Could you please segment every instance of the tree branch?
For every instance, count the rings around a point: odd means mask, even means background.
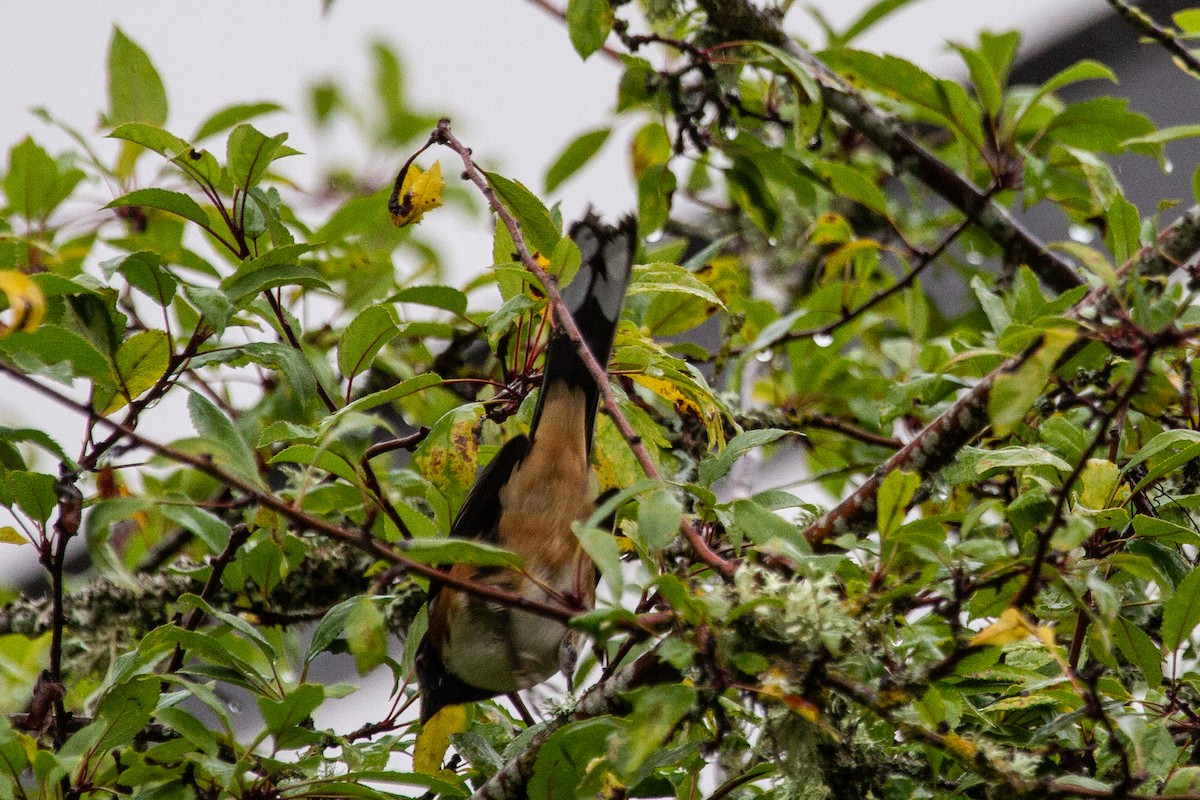
[[[872,525],[876,506],[876,494],[885,476],[897,470],[914,471],[927,478],[951,461],[959,450],[984,430],[989,423],[988,404],[991,388],[999,376],[1015,371],[1036,352],[1036,346],[1009,360],[985,377],[922,430],[910,443],[880,466],[870,478],[849,496],[811,525],[805,535],[814,544],[843,533],[860,531]],[[1192,208],[1161,234],[1154,247],[1144,248],[1120,269],[1119,275],[1125,280],[1167,275],[1200,252],[1200,206]],[[1070,313],[1076,319],[1098,318],[1117,299],[1106,289],[1095,289],[1079,302]]]
[[[580,699],[570,713],[552,720],[525,745],[521,752],[496,773],[471,796],[471,800],[516,800],[527,797],[525,788],[531,776],[540,749],[555,732],[567,724],[608,714],[622,713],[630,708],[622,695],[632,689],[641,686],[678,680],[680,676],[676,670],[659,659],[655,652],[651,651],[640,657],[632,664],[590,688]]]
[[[352,545],[377,558],[469,594],[563,622],[568,621],[581,610],[540,601],[459,578],[450,573],[408,558],[388,544],[377,539],[333,524],[298,509],[285,500],[218,466],[207,458],[189,454],[151,440],[125,426],[99,414],[88,406],[77,402],[28,376],[0,360],[0,371],[45,396],[87,417],[90,421],[120,434],[132,442],[176,462],[188,465],[252,497],[256,502],[277,512],[300,526],[323,534],[332,539]]]
[[[1200,78],[1200,60],[1180,40],[1180,35],[1178,31],[1159,25],[1144,11],[1122,0],[1106,0],[1116,12],[1145,35],[1158,43],[1172,55],[1183,69],[1194,77]]]

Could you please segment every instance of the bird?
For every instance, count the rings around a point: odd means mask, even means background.
[[[451,527],[450,536],[494,543],[523,557],[523,570],[455,564],[450,575],[541,601],[569,600],[589,609],[595,607],[596,570],[571,529],[573,522],[587,518],[595,508],[596,489],[590,461],[600,390],[574,343],[560,326],[554,323],[546,348],[541,386],[528,434],[511,437],[479,473]],[[529,688],[547,679],[569,663],[576,643],[566,624],[441,585],[435,579],[429,589],[427,630],[418,647],[415,664],[420,690],[422,723],[447,706],[475,702]],[[596,361],[606,369],[630,276],[638,239],[636,220],[630,214],[613,226],[604,223],[590,211],[568,231],[581,253],[581,266],[561,296]]]

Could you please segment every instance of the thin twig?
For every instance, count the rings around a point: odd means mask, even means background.
[[[58,515],[54,526],[55,534],[53,542],[45,541],[41,553],[41,562],[50,574],[52,589],[52,627],[48,679],[51,685],[63,685],[62,665],[63,644],[66,622],[64,607],[64,574],[67,547],[70,540],[78,533],[82,518],[83,498],[77,484],[78,474],[71,471],[64,465],[55,486],[58,496]],[[68,736],[68,715],[63,702],[63,694],[54,697],[55,723],[54,741],[56,749],[64,744]]]
[[[264,294],[272,310],[284,333],[289,345],[303,356],[305,351],[287,319],[281,304],[270,290],[264,290]],[[338,407],[323,385],[319,376],[313,375],[318,395],[330,413],[336,413]]]
[[[774,341],[772,345],[832,334],[840,327],[858,318],[875,306],[911,285],[922,272],[938,258],[963,231],[972,224],[971,219],[964,219],[931,250],[919,252],[917,263],[893,285],[877,293],[852,310],[844,310],[840,317],[826,324],[799,331],[788,332]],[[746,352],[748,348],[732,350],[730,354],[740,354]]]
[[[219,556],[211,562],[209,576],[199,596],[207,603],[211,603],[214,594],[220,587],[224,571],[235,558],[239,549],[246,543],[250,534],[249,528],[244,523],[234,526],[225,548]],[[181,620],[177,617],[176,621],[185,631],[196,631],[205,615],[199,608],[193,608],[185,618]],[[185,649],[178,643],[166,671],[168,675],[177,672],[183,663]]]
[[[1160,25],[1153,20],[1145,11],[1122,0],[1107,0],[1117,13],[1145,35],[1159,44],[1178,60],[1181,66],[1194,77],[1200,78],[1200,61],[1181,41],[1180,32]]]
[[[1051,518],[1037,535],[1037,543],[1026,581],[1011,603],[1017,607],[1031,606],[1041,585],[1041,571],[1048,555],[1054,534],[1064,520],[1073,486],[1082,475],[1091,456],[1106,438],[1115,413],[1102,415],[1094,437],[1079,458],[1072,471],[1059,489],[1058,497]],[[1118,410],[1128,405],[1139,390],[1148,371],[1153,351],[1149,350],[1140,355],[1137,371],[1118,401]]]
[[[394,524],[405,540],[411,539],[413,534],[391,501],[383,490],[376,474],[370,462],[373,457],[400,449],[413,450],[429,433],[429,428],[423,427],[419,430],[408,436],[375,444],[368,448],[360,461],[365,483],[372,494],[372,498]]]

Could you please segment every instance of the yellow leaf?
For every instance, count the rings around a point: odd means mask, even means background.
[[[13,314],[12,322],[8,326],[0,322],[0,338],[14,330],[33,332],[41,322],[45,308],[45,300],[40,288],[24,273],[12,270],[0,270],[0,292],[6,295]]]
[[[1041,644],[1047,648],[1052,648],[1056,645],[1053,627],[1049,626],[1041,625],[1032,630],[1034,635]]]
[[[1009,606],[995,622],[973,636],[970,642],[972,646],[987,645],[1000,646],[1025,639],[1037,629],[1033,626],[1018,609]]]
[[[681,417],[692,417],[703,423],[709,438],[710,447],[714,452],[724,447],[725,441],[723,424],[724,420],[720,407],[712,397],[703,392],[671,379],[645,373],[635,373],[628,376],[635,382],[645,387],[673,405]]]
[[[0,528],[0,543],[8,544],[21,545],[30,543],[21,533],[11,526],[4,526]]]
[[[977,754],[978,748],[975,744],[954,733],[949,733],[944,736],[944,741],[948,749],[961,759],[969,762],[974,760]]]
[[[428,171],[422,172],[415,164],[410,166],[405,174],[401,185],[394,193],[389,202],[389,211],[393,222],[398,227],[419,223],[425,213],[442,205],[442,197],[445,187],[445,182],[442,176],[440,162],[435,161]]]
[[[423,727],[417,739],[413,754],[413,770],[419,774],[436,775],[440,773],[443,760],[450,743],[450,735],[466,730],[467,709],[462,705],[450,705],[439,710]]]

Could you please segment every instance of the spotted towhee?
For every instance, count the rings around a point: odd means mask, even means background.
[[[589,461],[599,397],[598,387],[568,335],[556,328],[547,345],[541,389],[528,436],[519,435],[507,442],[478,476],[452,526],[450,535],[497,544],[523,557],[524,571],[458,564],[451,569],[452,575],[540,600],[566,597],[590,608],[595,602],[595,567],[570,528],[573,522],[587,518],[594,509],[596,493]],[[530,687],[547,679],[560,668],[560,657],[570,638],[564,624],[435,584],[430,587],[428,629],[415,658],[421,690],[421,717],[424,722],[445,706],[477,701]],[[569,230],[582,255],[580,270],[561,294],[591,352],[602,366],[607,366],[637,243],[636,222],[628,216],[615,227],[604,225],[591,213]]]

